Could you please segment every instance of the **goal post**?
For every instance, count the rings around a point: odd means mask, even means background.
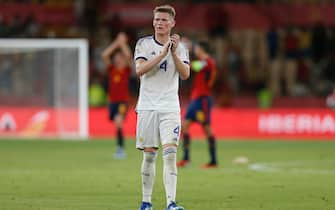
[[[4,99],[0,101],[0,136],[24,136],[33,137],[44,136],[85,139],[89,136],[88,125],[88,64],[89,60],[88,53],[88,42],[84,39],[0,39],[0,98]]]

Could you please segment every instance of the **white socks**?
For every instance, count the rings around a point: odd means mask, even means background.
[[[153,187],[155,176],[155,164],[157,156],[157,152],[143,152],[143,158],[141,171],[142,177],[142,185],[143,201],[151,203],[151,199]]]
[[[167,147],[163,149],[163,159],[164,163],[163,174],[163,179],[165,187],[166,194],[167,200],[167,204],[168,206],[171,202],[175,202],[176,195],[177,177],[177,173],[176,158],[177,148],[172,146],[173,147]]]
[[[171,202],[175,202],[176,195],[177,179],[177,172],[176,159],[177,147],[167,147],[163,149],[163,160],[164,164],[163,169],[163,179],[165,187],[167,202],[168,206]],[[141,173],[142,171],[142,185],[143,201],[151,203],[151,199],[153,188],[155,176],[155,167],[157,155],[157,152],[143,152],[143,159]]]

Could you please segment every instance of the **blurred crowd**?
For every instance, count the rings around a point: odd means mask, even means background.
[[[14,15],[10,20],[5,22],[3,18],[0,13],[0,37],[3,38],[14,38],[12,37],[19,38],[35,38],[40,36],[41,28],[40,29],[40,24],[35,20],[33,15],[29,15],[29,16],[23,19],[21,19],[18,15]]]
[[[238,96],[256,96],[264,92],[274,98],[282,96],[304,96],[323,97],[329,94],[334,87],[335,77],[335,26],[327,27],[321,22],[316,21],[313,26],[281,25],[274,25],[268,29],[230,29],[223,13],[208,22],[207,29],[198,33],[178,32],[194,40],[210,40],[213,55],[217,61],[218,69],[218,76],[214,90],[214,95],[219,98],[220,104],[229,106],[231,98]],[[69,26],[46,25],[36,20],[34,13],[23,18],[14,14],[11,18],[5,21],[0,12],[0,38],[7,38],[52,38],[56,37],[67,38],[81,37],[90,40],[90,87],[105,89],[107,76],[106,67],[101,59],[101,52],[116,36],[119,32],[123,31],[127,33],[130,46],[134,50],[135,42],[139,37],[152,33],[151,25],[144,27],[127,27],[120,16],[116,14],[104,14],[99,11],[100,6],[108,1],[97,1],[79,0],[75,1],[31,0],[17,0],[18,3],[46,4],[58,7],[73,3],[76,22]],[[134,73],[130,83],[131,95],[137,95],[138,82]],[[288,0],[274,1],[242,0],[238,2],[258,3],[281,2],[293,2]],[[182,94],[186,96],[190,82],[183,82]],[[320,3],[328,3],[332,1],[312,1],[297,1],[295,2]],[[186,0],[182,2],[203,2]],[[0,79],[2,73],[0,64]],[[133,2],[124,0],[119,2]],[[1,1],[5,3],[14,1]]]
[[[335,39],[335,28],[327,28],[321,22],[317,22],[313,27],[300,27],[292,25],[281,27],[271,27],[268,31],[254,30],[230,31],[224,39],[224,49],[222,53],[215,53],[222,69],[224,70],[229,81],[229,86],[235,94],[239,94],[264,88],[268,88],[273,96],[307,96],[312,95],[319,96],[323,96],[331,91],[334,85],[335,78],[334,67]]]

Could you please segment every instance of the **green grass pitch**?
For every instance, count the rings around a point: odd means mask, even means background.
[[[207,144],[203,141],[193,141],[192,146],[192,164],[187,168],[179,170],[177,197],[178,202],[188,210],[335,210],[335,142],[289,141],[218,141],[218,150],[220,167],[216,169],[205,170],[198,167],[208,161]],[[134,210],[138,209],[141,199],[140,168],[142,154],[134,148],[134,141],[127,141],[127,160],[114,160],[112,155],[115,149],[115,141],[49,141],[6,140],[0,142],[0,210],[126,210]],[[165,197],[162,176],[162,160],[160,152],[157,169],[153,198],[154,209],[159,210],[165,209]],[[250,161],[248,165],[236,165],[231,162],[234,158],[242,155],[248,157]]]

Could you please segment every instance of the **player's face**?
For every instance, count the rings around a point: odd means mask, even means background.
[[[169,34],[172,28],[174,27],[175,23],[174,19],[172,18],[170,14],[163,12],[156,12],[154,16],[153,22],[154,30],[155,28],[155,33],[162,34]]]
[[[113,62],[116,67],[123,67],[127,65],[126,59],[124,55],[120,52],[118,52],[114,55]]]
[[[196,58],[199,58],[200,53],[201,55],[202,49],[199,45],[195,45],[194,48],[194,54]]]
[[[182,43],[186,46],[190,53],[192,51],[193,45],[192,41],[186,37],[182,37],[181,40]]]

